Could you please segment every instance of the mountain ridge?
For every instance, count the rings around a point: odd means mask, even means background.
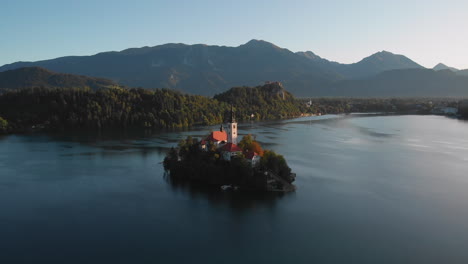
[[[317,55],[312,59],[312,52],[308,53],[309,57],[291,51],[266,41],[253,39],[246,43],[235,47],[199,44],[189,45],[181,43],[170,43],[151,47],[131,48],[120,51],[103,52],[88,56],[69,56],[33,62],[18,62],[1,66],[0,71],[32,66],[39,66],[56,72],[82,75],[105,78],[130,87],[157,88],[169,88],[193,94],[208,95],[213,95],[224,91],[231,87],[247,85],[254,86],[267,81],[281,81],[294,93],[301,93],[307,90],[313,91],[334,82],[346,79],[356,79],[372,76],[384,70],[405,68],[409,65],[418,65],[414,62],[409,63],[405,59],[399,66],[397,57],[387,66],[385,60],[399,55],[391,54],[380,54],[384,57],[384,62],[380,63],[372,55],[354,64],[342,64],[322,59]]]

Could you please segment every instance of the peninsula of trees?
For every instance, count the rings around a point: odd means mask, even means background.
[[[184,94],[176,91],[165,89],[127,89],[119,87],[97,89],[75,88],[64,89],[54,88],[31,88],[8,91],[0,94],[0,131],[20,132],[35,129],[60,130],[73,129],[112,129],[135,128],[172,128],[187,127],[197,125],[209,125],[222,123],[231,106],[233,106],[239,121],[285,118],[299,116],[309,110],[303,102],[296,99],[277,82],[256,87],[244,87],[234,88],[213,98],[201,96]]]

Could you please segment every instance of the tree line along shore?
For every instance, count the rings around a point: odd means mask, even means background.
[[[0,133],[17,133],[38,130],[56,131],[74,129],[116,129],[139,128],[153,129],[168,128],[179,128],[200,125],[221,124],[233,106],[239,121],[280,119],[297,117],[305,115],[337,114],[355,112],[381,112],[423,114],[434,114],[434,109],[446,107],[457,108],[460,116],[468,117],[466,102],[456,98],[381,98],[369,99],[347,98],[296,98],[282,87],[281,83],[274,82],[255,87],[236,87],[215,96],[213,98],[195,95],[191,95],[168,89],[140,89],[108,88],[96,90],[87,89],[29,88],[4,92],[0,94]]]

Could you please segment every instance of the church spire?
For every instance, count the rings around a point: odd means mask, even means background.
[[[227,128],[228,126],[228,142],[235,144],[237,144],[237,123],[235,119],[233,108],[232,104],[231,106],[231,110],[230,117],[228,121]]]
[[[233,109],[233,105],[231,103],[231,107],[230,116],[228,120],[228,123],[236,123],[235,117]]]

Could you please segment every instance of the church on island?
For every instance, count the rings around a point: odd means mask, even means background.
[[[257,165],[260,161],[261,157],[258,153],[251,151],[243,151],[237,144],[238,133],[237,130],[237,123],[235,119],[233,112],[231,108],[231,113],[226,125],[226,129],[222,123],[218,131],[214,131],[210,133],[208,137],[200,142],[200,148],[205,151],[208,151],[209,145],[210,143],[214,145],[221,152],[223,160],[230,161],[233,156],[241,155],[243,154],[244,156],[253,167]]]
[[[291,184],[295,179],[295,175],[288,166],[284,157],[270,150],[263,150],[259,143],[250,135],[245,135],[238,143],[238,126],[231,107],[230,116],[225,124],[220,125],[219,130],[210,132],[203,140],[199,141],[188,136],[186,140],[181,140],[177,148],[172,148],[167,154],[163,162],[164,168],[173,179],[193,181],[223,188],[231,188],[252,191],[286,192],[295,191],[295,186]]]

